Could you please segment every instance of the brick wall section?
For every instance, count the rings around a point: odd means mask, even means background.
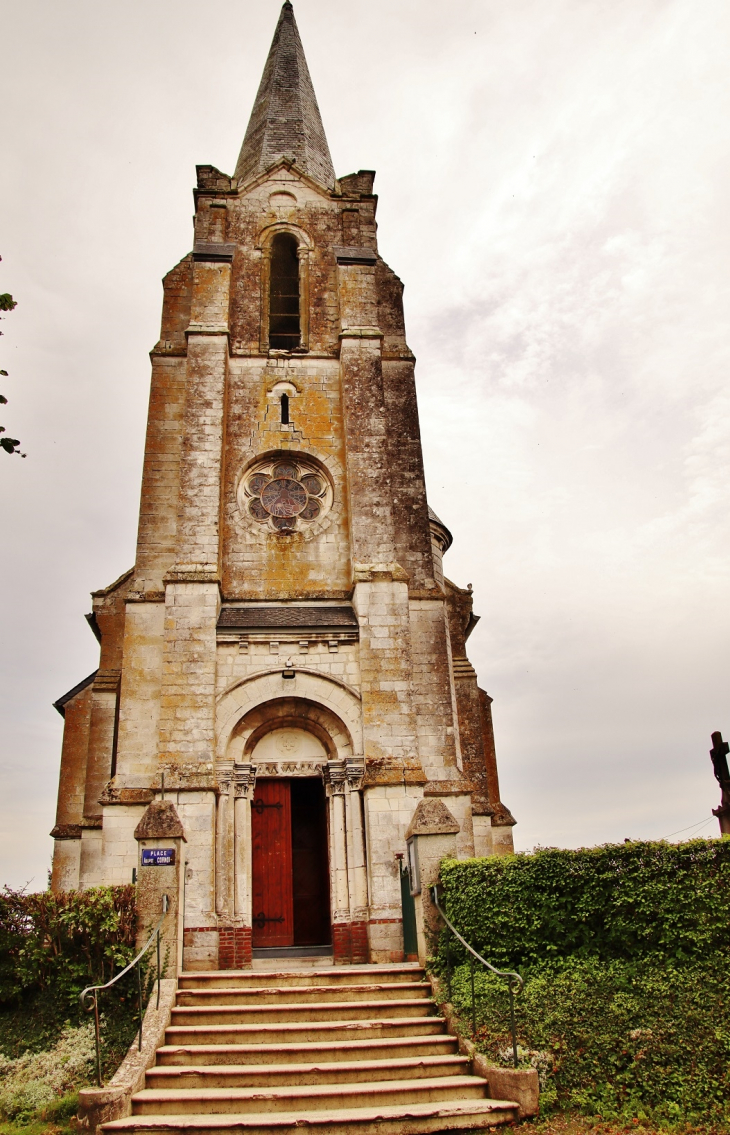
[[[92,699],[92,691],[90,683],[65,705],[65,713],[56,819],[56,826],[79,825],[83,818],[84,793],[86,778],[86,767]]]
[[[332,924],[332,936],[333,960],[335,964],[351,964],[352,954],[352,937],[351,924],[348,922],[341,922]]]
[[[351,960],[352,964],[365,964],[369,962],[368,925],[366,921],[354,921],[351,925]]]
[[[219,931],[219,968],[223,970],[249,968],[252,962],[252,929],[248,927],[220,926]]]

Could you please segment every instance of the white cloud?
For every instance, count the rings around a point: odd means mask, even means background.
[[[416,353],[430,501],[457,537],[445,565],[457,582],[473,581],[481,622],[470,643],[483,682],[493,695],[502,781],[522,846],[666,835],[707,815],[717,796],[707,756],[711,729],[730,731],[728,716],[728,218],[728,12],[721,0],[510,0],[464,0],[447,8],[430,0],[375,0],[366,8],[298,0],[297,15],[337,169],[377,168],[381,252],[405,282],[409,338]],[[3,832],[0,878],[43,881],[53,809],[61,724],[49,703],[95,667],[95,644],[82,619],[90,590],[113,579],[132,562],[149,371],[146,353],[157,337],[162,275],[188,250],[195,162],[232,170],[278,11],[278,3],[251,6],[222,0],[205,20],[191,0],[132,0],[124,6],[34,0],[4,11],[4,76],[14,106],[3,117],[1,287],[20,299],[0,341],[11,401],[3,416],[30,456],[3,462]]]

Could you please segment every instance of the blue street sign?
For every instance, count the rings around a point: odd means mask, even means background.
[[[141,854],[141,866],[166,866],[175,865],[175,858],[176,852],[174,848],[156,848],[152,849],[142,849]]]

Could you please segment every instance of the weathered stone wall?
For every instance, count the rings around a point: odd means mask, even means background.
[[[101,668],[89,688],[70,703],[62,770],[65,802],[58,823],[77,824],[76,839],[58,840],[54,880],[126,882],[136,861],[133,830],[164,772],[186,833],[185,958],[190,967],[244,964],[250,956],[251,929],[247,922],[245,792],[238,772],[251,757],[246,745],[268,721],[293,721],[332,741],[325,774],[330,808],[333,924],[338,961],[365,958],[387,962],[403,955],[398,861],[412,813],[423,795],[444,797],[458,823],[457,854],[507,847],[507,809],[499,811],[500,832],[490,823],[497,786],[490,715],[465,652],[472,596],[444,581],[438,552],[436,564],[426,497],[412,356],[405,340],[401,280],[377,257],[373,173],[360,170],[327,192],[284,161],[242,189],[213,167],[199,167],[194,251],[165,277],[161,337],[155,348],[135,571],[93,599],[102,645]],[[327,508],[313,524],[279,535],[251,517],[241,484],[253,463],[269,455],[305,456],[328,482]],[[327,602],[352,602],[359,626],[350,633],[227,633],[216,627],[222,604]],[[277,232],[293,232],[300,253],[302,349],[289,353],[267,349],[270,243]],[[288,396],[289,422],[281,421],[281,396]],[[290,659],[295,679],[282,677]]]
[[[347,597],[352,586],[348,531],[348,492],[345,469],[338,361],[295,359],[285,360],[234,360],[230,367],[226,432],[226,458],[223,494],[223,593],[227,600]],[[239,499],[240,479],[256,457],[274,451],[308,454],[323,467],[333,486],[332,507],[320,523],[288,535],[273,536],[268,529],[248,516]],[[281,424],[280,394],[277,389],[289,391],[290,425]]]

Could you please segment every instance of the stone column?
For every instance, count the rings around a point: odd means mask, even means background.
[[[439,864],[444,857],[456,857],[457,836],[460,829],[456,820],[441,799],[431,797],[422,799],[417,806],[406,834],[406,841],[413,840],[419,875],[420,893],[415,896],[416,919],[419,961],[424,964],[428,955],[433,952],[441,924],[440,917],[431,899],[429,888],[439,881]]]
[[[347,834],[348,881],[351,923],[351,955],[353,964],[363,964],[369,961],[368,934],[368,890],[366,856],[360,787],[362,782],[363,760],[355,758],[346,762],[348,788],[345,798]]]
[[[215,849],[216,861],[215,865],[216,893],[215,904],[216,914],[220,917],[227,917],[230,912],[230,899],[229,878],[227,853],[229,840],[230,780],[222,778],[219,781],[219,790],[216,809],[216,842]]]
[[[163,907],[163,894],[168,896],[168,910],[161,929],[163,965],[166,959],[168,977],[176,977],[182,969],[185,850],[186,837],[175,806],[170,800],[155,800],[148,806],[134,832],[139,848],[137,892],[137,947],[141,948],[160,917]]]
[[[348,873],[346,796],[346,769],[344,760],[329,760],[324,771],[329,799],[330,822],[329,826],[330,838],[331,908],[333,942],[333,956],[335,964],[350,964],[352,954],[350,902]]]

